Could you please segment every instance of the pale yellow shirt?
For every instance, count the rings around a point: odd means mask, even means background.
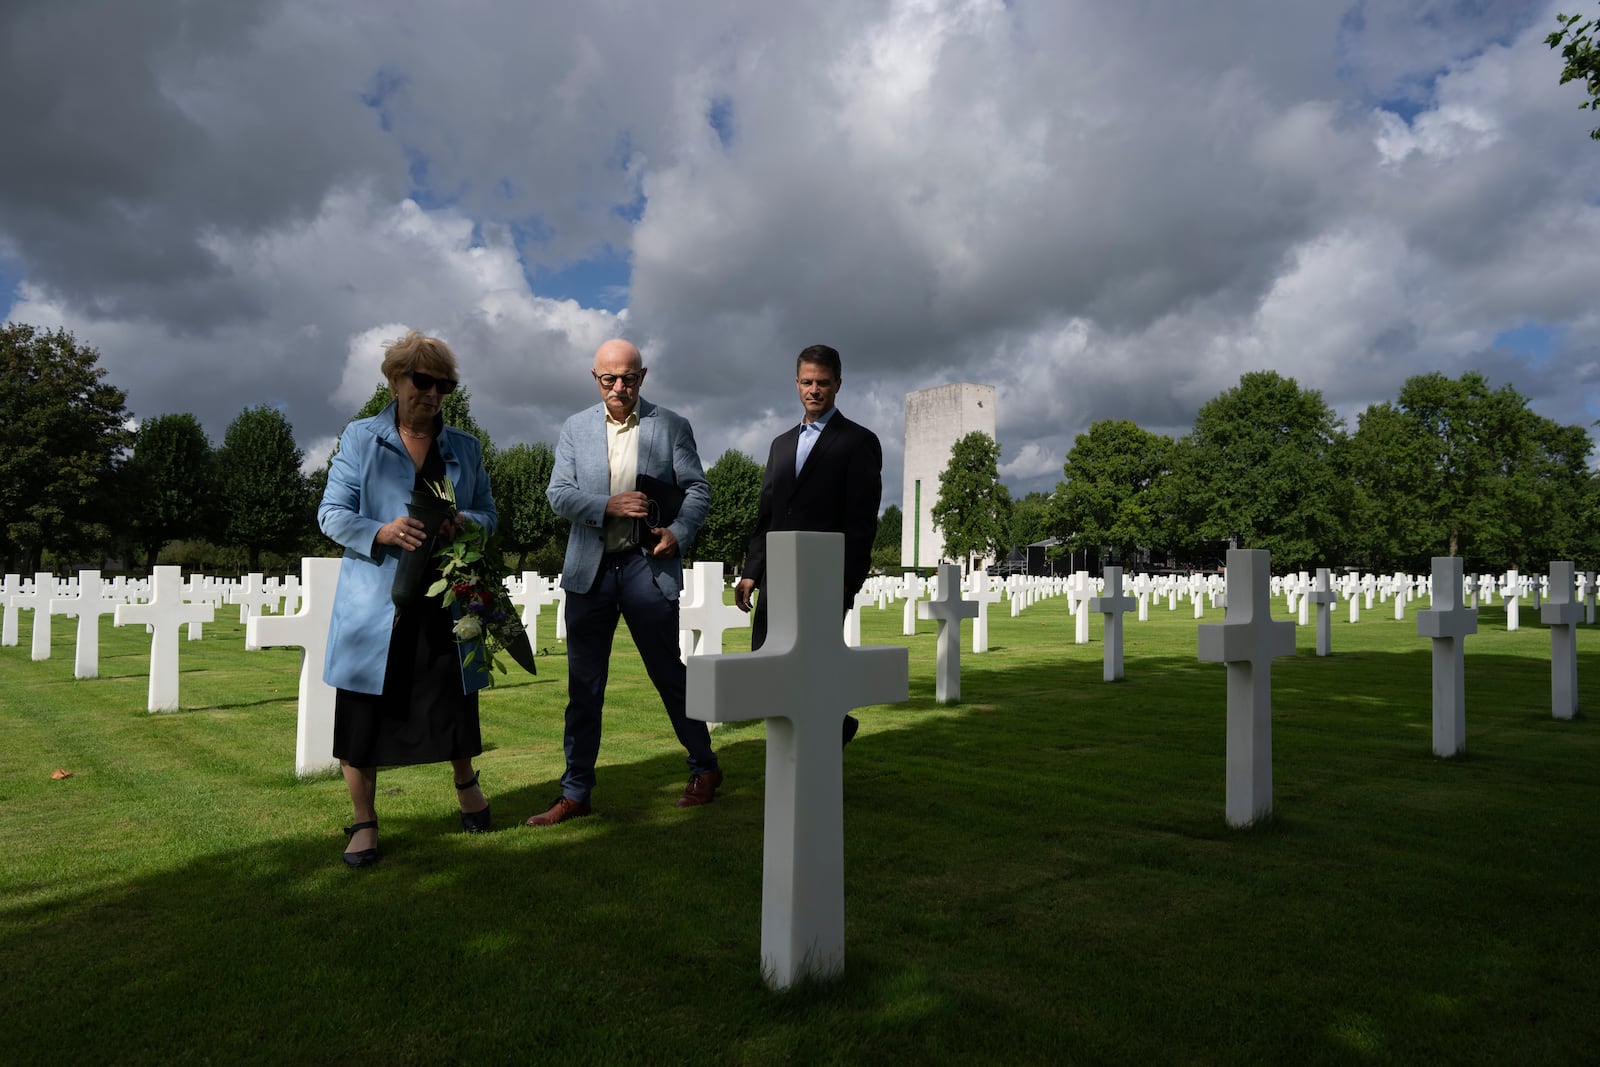
[[[639,422],[636,407],[623,422],[617,422],[607,413],[606,427],[611,496],[637,489],[638,428]],[[604,532],[606,553],[620,551],[634,546],[632,535],[632,518],[608,516],[605,521]]]

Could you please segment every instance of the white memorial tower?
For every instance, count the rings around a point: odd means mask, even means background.
[[[943,558],[943,535],[933,524],[931,514],[938,497],[939,479],[949,463],[952,448],[959,439],[977,430],[996,438],[996,387],[962,382],[907,393],[905,401],[905,440],[903,478],[902,567],[933,567]]]

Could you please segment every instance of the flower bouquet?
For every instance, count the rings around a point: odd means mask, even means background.
[[[508,599],[498,571],[490,562],[485,551],[489,537],[482,526],[470,522],[455,540],[438,547],[434,554],[442,577],[429,588],[426,595],[440,597],[442,606],[460,605],[460,614],[452,629],[458,643],[480,641],[490,685],[494,685],[494,672],[506,673],[506,667],[498,660],[498,653],[504,652],[531,674],[537,673],[533,649],[515,606]],[[463,659],[463,667],[471,667],[477,660],[479,650],[475,648]]]

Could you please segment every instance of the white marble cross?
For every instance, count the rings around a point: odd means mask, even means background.
[[[1123,614],[1136,608],[1136,599],[1122,594],[1122,581],[1123,571],[1122,567],[1106,566],[1103,571],[1105,588],[1102,596],[1092,598],[1089,602],[1089,610],[1103,615],[1103,680],[1110,682],[1124,677],[1124,637]]]
[[[152,572],[150,600],[141,604],[122,604],[115,608],[114,625],[147,624],[152,634],[147,705],[149,712],[170,711],[179,709],[179,675],[178,630],[185,622],[191,625],[214,621],[214,607],[210,604],[195,604],[184,601],[181,567],[176,566],[157,566]]]
[[[0,607],[3,607],[3,622],[0,622],[0,647],[15,647],[18,643],[19,620],[20,606],[12,599],[24,590],[19,573],[7,573],[0,584]]]
[[[960,702],[960,660],[961,648],[960,621],[965,618],[977,618],[978,603],[962,599],[958,565],[945,564],[940,566],[937,583],[937,593],[928,600],[918,604],[918,618],[926,620],[936,620],[936,701],[941,704]]]
[[[1552,644],[1551,672],[1553,716],[1564,720],[1574,718],[1578,707],[1576,627],[1583,617],[1583,605],[1574,600],[1574,564],[1570,561],[1550,562],[1550,586],[1548,600],[1541,606],[1541,621],[1550,628]]]
[[[51,630],[51,613],[49,609],[50,600],[55,596],[55,580],[51,572],[36,572],[31,586],[24,591],[12,594],[10,603],[33,611],[31,657],[35,662],[50,658]]]
[[[531,646],[537,650],[537,624],[542,607],[554,601],[549,585],[538,572],[525,570],[521,573],[519,586],[514,592],[510,590],[511,578],[507,577],[509,602],[517,607]],[[680,597],[680,612],[684,602]]]
[[[843,621],[842,637],[848,647],[854,648],[861,646],[861,612],[865,607],[872,606],[877,603],[877,596],[866,587],[856,593]]]
[[[1519,629],[1520,619],[1520,604],[1521,580],[1516,570],[1507,570],[1505,577],[1504,589],[1502,595],[1506,617],[1506,632],[1515,632]]]
[[[1272,810],[1271,659],[1295,654],[1295,624],[1271,620],[1270,553],[1264,550],[1230,549],[1226,555],[1227,605],[1223,624],[1205,624],[1198,628],[1198,658],[1204,662],[1224,662],[1227,666],[1227,696],[1225,816],[1229,826],[1246,827]]]
[[[101,616],[112,614],[122,599],[108,593],[108,588],[101,580],[99,570],[83,570],[78,574],[78,595],[70,597],[57,597],[50,601],[51,614],[69,614],[77,616],[74,677],[80,679],[90,679],[98,677],[98,649],[99,621]]]
[[[1596,571],[1583,572],[1582,600],[1585,610],[1585,623],[1592,626],[1595,621],[1596,593]]]
[[[972,573],[969,579],[971,599],[978,604],[978,612],[974,619],[972,652],[976,654],[986,653],[989,648],[989,629],[988,609],[990,604],[1000,602],[1000,591],[991,588],[991,584],[986,568],[980,568]]]
[[[269,588],[262,573],[250,571],[238,585],[231,586],[226,595],[226,602],[239,606],[239,623],[246,626],[248,635],[248,620],[253,617],[270,612],[281,602],[281,593]],[[247,635],[246,650],[252,650]]]
[[[902,580],[902,596],[904,600],[903,613],[903,636],[912,636],[916,635],[917,603],[922,591],[922,581],[912,572],[904,572]]]
[[[1318,568],[1316,572],[1315,585],[1307,597],[1316,609],[1316,656],[1329,656],[1331,649],[1331,621],[1332,607],[1338,595],[1333,591],[1329,568]]]
[[[690,655],[720,654],[723,650],[723,635],[728,629],[750,627],[750,616],[725,600],[725,588],[722,561],[696,563],[691,571],[685,571],[685,588],[689,595],[679,597],[679,629],[686,640],[679,642],[685,663]]]
[[[1417,612],[1417,635],[1432,638],[1432,708],[1433,748],[1435,755],[1448,758],[1465,751],[1464,680],[1464,637],[1477,632],[1477,610],[1463,606],[1463,560],[1459,557],[1432,557],[1432,595],[1436,607]]]
[[[853,708],[908,700],[909,650],[903,647],[846,648],[839,629],[839,591],[843,581],[843,534],[787,531],[767,534],[768,636],[762,648],[751,653],[693,656],[686,667],[689,715],[710,722],[767,719],[761,954],[763,974],[770,986],[783,990],[804,976],[827,977],[843,971],[844,931],[842,756],[839,740],[844,715]]]
[[[247,621],[247,650],[284,646],[302,649],[299,679],[295,761],[295,773],[303,778],[340,765],[332,753],[336,690],[323,681],[328,633],[342,560],[337,557],[308,557],[301,559],[302,577],[299,609],[293,615],[252,615]]]
[[[1070,608],[1075,620],[1074,643],[1081,645],[1089,643],[1089,604],[1093,592],[1088,571],[1076,571],[1071,577],[1068,594]]]
[[[1149,602],[1150,596],[1154,588],[1154,584],[1149,574],[1142,572],[1136,575],[1131,585],[1132,591],[1137,599],[1138,607],[1138,621],[1143,622],[1148,622]]]

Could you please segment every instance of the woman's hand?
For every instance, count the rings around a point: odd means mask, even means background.
[[[401,516],[380,527],[376,539],[379,544],[392,546],[408,551],[422,547],[425,534],[425,526],[420,520],[407,516]]]

